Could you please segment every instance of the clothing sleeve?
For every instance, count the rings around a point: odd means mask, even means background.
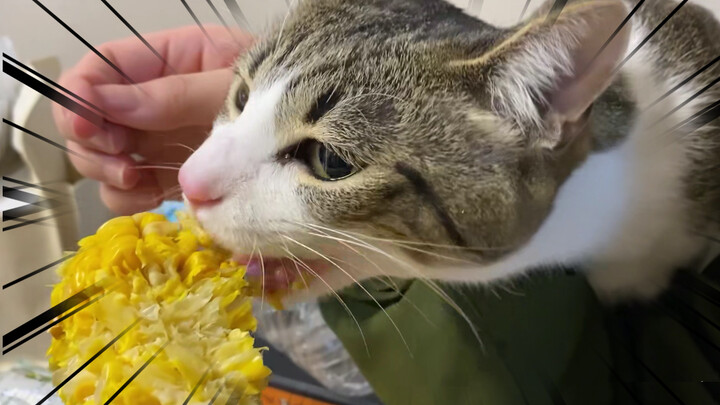
[[[398,292],[372,284],[365,287],[377,299],[377,303],[358,287],[345,291],[342,297],[357,320],[357,324],[337,300],[326,299],[322,304],[324,318],[343,342],[379,396],[387,405],[484,404],[552,404],[574,394],[563,389],[565,385],[579,383],[568,375],[585,356],[578,353],[580,345],[595,324],[597,305],[591,291],[580,276],[559,276],[542,277],[493,287],[474,287],[442,286],[442,291],[436,291],[423,281],[407,282]],[[597,360],[594,369],[584,367],[585,389],[575,386],[571,391],[594,392],[594,404],[611,404],[606,371]],[[602,345],[602,339],[596,339],[596,344]]]
[[[601,305],[583,277],[572,273],[538,274],[513,283],[482,287],[442,286],[445,298],[421,281],[408,282],[395,292],[370,282],[366,289],[376,297],[377,303],[357,287],[345,291],[341,296],[357,320],[357,325],[337,301],[324,300],[322,308],[326,321],[343,342],[378,395],[387,405],[486,404],[494,405],[537,404],[593,405],[658,404],[720,404],[720,261],[719,257],[702,272],[678,272],[669,289],[654,301],[630,301],[621,305]],[[461,315],[447,301],[453,301],[466,315]],[[481,339],[476,339],[473,328]]]

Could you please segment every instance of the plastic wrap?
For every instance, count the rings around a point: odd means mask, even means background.
[[[269,305],[254,305],[255,315],[258,321],[258,334],[274,345],[276,349],[280,350],[289,356],[296,364],[307,372],[327,388],[341,395],[348,396],[364,396],[370,394],[373,390],[333,331],[328,327],[323,318],[317,303],[312,302],[300,304],[282,311],[273,310]]]

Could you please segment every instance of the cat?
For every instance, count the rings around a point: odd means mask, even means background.
[[[200,223],[224,246],[238,253],[252,277],[262,275],[267,290],[286,289],[302,270],[311,273],[308,288],[291,292],[286,304],[324,295],[370,277],[387,276],[464,283],[489,283],[521,276],[529,271],[567,265],[581,266],[598,295],[606,300],[651,299],[666,288],[675,268],[696,266],[720,232],[720,132],[712,121],[703,126],[687,120],[719,99],[720,89],[711,87],[695,98],[690,97],[720,75],[720,63],[714,64],[667,96],[668,91],[720,55],[720,25],[708,10],[688,2],[640,48],[641,43],[679,3],[671,0],[648,1],[616,32],[636,3],[629,1],[570,1],[559,13],[549,2],[516,27],[498,29],[441,0],[305,0],[296,5],[276,28],[238,61],[229,95],[209,137],[182,167],[179,178],[187,201]]]

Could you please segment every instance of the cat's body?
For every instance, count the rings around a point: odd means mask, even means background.
[[[666,92],[720,55],[720,26],[706,10],[688,3],[614,74],[613,69],[678,5],[670,0],[658,0],[641,7],[629,25],[598,54],[600,48],[635,4],[614,2],[570,2],[554,22],[546,19],[549,3],[529,22],[510,29],[493,28],[438,0],[372,0],[360,1],[308,0],[297,7],[280,27],[239,64],[237,82],[209,140],[186,163],[180,179],[201,223],[223,244],[246,255],[258,247],[267,256],[289,256],[325,268],[306,294],[318,295],[367,277],[387,275],[476,283],[512,277],[533,268],[582,264],[600,293],[613,297],[652,296],[664,288],[674,268],[695,265],[720,231],[720,131],[711,123],[698,130],[683,124],[687,118],[720,99],[720,89],[711,88],[670,115],[666,114],[720,75],[719,62],[655,104]],[[295,268],[276,272],[288,278]]]
[[[691,125],[667,133],[701,110],[720,100],[720,87],[710,88],[671,115],[666,115],[720,76],[720,62],[714,65],[656,104],[667,92],[720,56],[720,43],[714,40],[720,35],[720,26],[710,12],[689,3],[640,49],[626,64],[613,84],[595,101],[589,122],[592,134],[592,150],[586,161],[578,166],[559,191],[553,211],[527,245],[482,275],[490,279],[532,268],[558,264],[585,264],[594,287],[609,296],[652,297],[666,286],[672,271],[682,266],[697,267],[710,243],[707,238],[718,235],[720,220],[720,131],[715,123],[698,131]],[[679,3],[670,1],[658,1],[639,9],[633,20],[633,30],[626,58]],[[536,14],[547,15],[551,1]],[[628,10],[637,3],[627,2]]]

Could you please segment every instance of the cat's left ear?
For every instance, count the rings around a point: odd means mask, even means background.
[[[478,73],[495,112],[514,121],[525,132],[540,134],[540,142],[550,147],[567,142],[562,131],[563,126],[574,123],[585,118],[585,113],[595,100],[612,83],[615,69],[624,56],[630,39],[629,23],[613,37],[613,41],[607,42],[627,15],[629,11],[621,1],[601,1],[570,4],[558,15],[543,16],[520,27],[490,50],[475,58],[450,62],[452,67],[461,69],[478,79]]]

